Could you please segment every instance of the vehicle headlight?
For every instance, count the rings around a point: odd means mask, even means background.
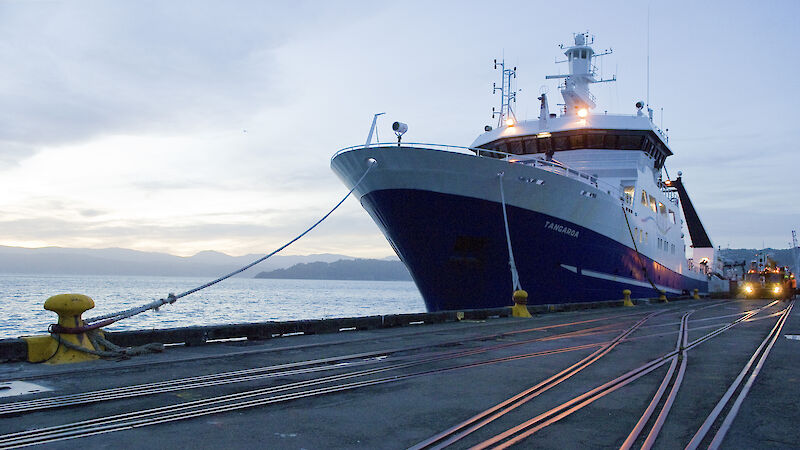
[[[745,285],[744,290],[748,293],[752,293],[753,291],[753,289],[751,285]]]
[[[781,292],[781,287],[779,286],[774,286],[773,289],[773,293],[775,293],[777,294]]]

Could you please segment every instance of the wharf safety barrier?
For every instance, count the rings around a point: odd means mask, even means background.
[[[499,308],[445,311],[422,313],[397,314],[357,317],[235,324],[181,327],[177,328],[123,331],[105,331],[105,338],[117,345],[127,347],[139,346],[155,342],[166,344],[181,344],[191,346],[201,345],[221,340],[234,339],[261,340],[290,335],[306,335],[378,329],[423,324],[431,324],[469,320],[480,320],[511,317],[512,306]],[[537,314],[623,306],[623,299],[618,300],[576,303],[526,305],[531,314]],[[0,339],[0,362],[26,361],[28,356],[27,342],[19,338]],[[632,302],[638,304],[657,303],[658,299],[637,299]],[[685,299],[690,297],[671,298],[670,300]]]

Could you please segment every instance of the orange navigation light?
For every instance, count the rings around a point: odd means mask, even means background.
[[[508,118],[507,120],[506,118],[506,125],[509,127],[513,127],[515,124],[514,120],[512,118]]]
[[[671,186],[671,180],[666,180],[664,183],[665,185],[670,186]]]
[[[584,108],[580,108],[577,112],[577,115],[582,118],[585,118],[588,114],[588,109]]]

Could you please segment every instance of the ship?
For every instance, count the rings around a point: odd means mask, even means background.
[[[671,180],[663,164],[672,153],[667,132],[654,124],[652,107],[639,100],[629,115],[596,112],[596,99],[589,89],[592,84],[617,80],[599,77],[594,61],[612,50],[594,51],[594,36],[576,32],[570,45],[561,45],[569,73],[545,77],[557,80],[564,103],[551,113],[546,90],[541,92],[538,119],[516,120],[516,67],[508,68],[503,60],[493,62],[503,78],[492,88],[500,94],[500,109],[493,109],[496,127],[488,125],[470,146],[402,143],[407,124],[393,122],[397,142],[373,143],[372,136],[379,113],[374,116],[366,144],[339,150],[331,159],[332,170],[357,197],[412,275],[429,311],[509,307],[514,291],[526,290],[529,304],[553,304],[621,299],[627,289],[633,298],[673,297],[697,291],[700,295],[708,293],[709,278],[716,260],[715,249],[688,196],[681,175]],[[686,237],[691,238],[692,256],[687,258]]]

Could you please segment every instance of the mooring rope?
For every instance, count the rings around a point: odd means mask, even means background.
[[[504,193],[503,178],[504,180],[504,172],[498,173],[500,188],[503,216],[508,249],[509,257],[509,264],[512,276],[513,290],[516,291],[522,289],[519,279],[519,277],[515,263],[510,236]]]
[[[627,212],[624,206],[622,206],[622,209],[633,245],[638,259],[641,267],[645,276],[652,287],[655,291],[661,294],[661,290],[656,287],[650,276],[638,250],[635,237],[633,235],[631,227],[628,218]]]
[[[365,178],[372,168],[377,165],[377,161],[370,157],[367,169],[357,182],[341,200],[329,211],[324,216],[303,232],[282,246],[270,253],[230,273],[197,287],[176,295],[171,293],[166,297],[138,307],[118,312],[90,318],[85,320],[86,325],[79,329],[84,331],[102,327],[123,319],[128,318],[152,309],[156,309],[168,303],[171,304],[179,299],[209,287],[240,273],[260,263],[281,251],[303,237],[315,228],[326,219],[349,197]]]
[[[51,333],[51,337],[58,342],[58,345],[74,350],[104,358],[128,359],[133,356],[141,355],[151,353],[162,352],[164,348],[163,344],[157,343],[151,343],[135,347],[120,347],[105,339],[102,335],[100,330],[90,330],[86,334],[94,349],[75,344],[65,339],[56,333]],[[58,353],[59,347],[56,350],[48,360]]]

